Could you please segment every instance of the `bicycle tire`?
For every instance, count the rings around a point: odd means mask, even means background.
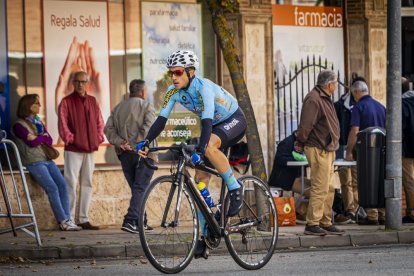
[[[237,264],[248,270],[256,270],[261,268],[266,265],[273,255],[274,250],[276,246],[278,237],[278,233],[277,210],[272,196],[268,187],[259,178],[252,176],[244,176],[238,179],[243,184],[244,190],[244,204],[239,214],[233,217],[227,218],[226,229],[231,229],[232,226],[239,226],[251,222],[257,222],[254,226],[248,227],[238,232],[227,231],[225,237],[225,241],[230,254]],[[265,212],[259,216],[259,211],[256,199],[255,188],[265,197],[264,208]],[[228,208],[230,199],[228,193],[225,200],[226,211]]]
[[[147,190],[141,203],[140,216],[138,223],[140,241],[145,254],[152,265],[158,270],[164,273],[170,274],[179,272],[186,268],[193,258],[195,248],[199,233],[198,226],[198,219],[195,204],[191,194],[184,183],[178,220],[176,225],[170,224],[174,219],[178,187],[174,184],[172,176],[161,176],[152,181]],[[147,214],[148,225],[154,228],[151,232],[145,230],[144,218],[145,210]],[[166,224],[162,225],[164,212],[167,208]],[[168,200],[170,193],[173,193],[171,204],[167,205]]]

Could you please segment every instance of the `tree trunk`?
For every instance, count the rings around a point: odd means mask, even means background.
[[[247,130],[246,134],[252,169],[252,173],[267,183],[267,178],[261,144],[256,122],[248,91],[243,76],[240,63],[240,59],[237,53],[237,50],[234,44],[234,40],[232,31],[228,26],[227,21],[224,15],[225,11],[221,4],[228,4],[224,1],[206,0],[206,2],[212,15],[213,27],[223,53],[224,59],[228,67],[231,77],[233,85],[239,105],[245,114],[247,123]]]
[[[243,76],[241,68],[240,61],[234,42],[233,34],[228,26],[226,18],[224,16],[224,8],[220,5],[227,4],[237,3],[236,1],[232,2],[223,0],[206,0],[212,16],[213,27],[219,42],[224,58],[229,70],[236,95],[239,105],[245,114],[247,123],[247,129],[246,133],[251,165],[253,175],[257,176],[267,184],[267,178],[261,144],[256,122],[248,91]],[[268,203],[264,194],[257,188],[255,192],[257,212],[259,217],[267,215],[269,212]],[[259,226],[261,231],[270,230],[270,224],[266,221]]]

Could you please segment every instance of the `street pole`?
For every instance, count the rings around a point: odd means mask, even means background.
[[[401,28],[401,1],[388,0],[387,23],[387,103],[386,126],[386,160],[385,171],[386,175],[385,184],[386,212],[386,229],[400,229],[402,224],[402,153],[401,146],[402,142],[401,117]]]

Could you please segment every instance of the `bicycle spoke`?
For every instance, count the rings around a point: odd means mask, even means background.
[[[245,189],[245,200],[242,209],[237,216],[229,218],[226,228],[230,234],[224,237],[230,253],[236,262],[245,269],[258,269],[264,266],[270,260],[277,242],[278,227],[274,218],[277,218],[277,215],[272,196],[265,185],[258,178],[251,176],[247,176],[240,179]],[[258,193],[265,199],[264,203],[258,202]]]
[[[141,216],[140,227],[140,235],[141,243],[146,254],[151,263],[154,267],[163,272],[170,273],[175,273],[180,271],[186,267],[191,259],[191,253],[195,245],[198,233],[198,226],[196,216],[195,206],[190,195],[184,186],[182,192],[181,200],[178,200],[178,192],[181,190],[176,188],[173,183],[172,177],[161,177],[153,181],[147,191],[144,202],[151,202],[146,209],[148,224],[154,228],[151,232],[145,232],[143,224],[143,216]]]

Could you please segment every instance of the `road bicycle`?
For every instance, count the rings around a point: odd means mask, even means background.
[[[188,167],[200,169],[218,177],[220,176],[217,171],[204,165],[194,166],[191,162],[190,154],[194,151],[195,146],[183,143],[167,147],[158,147],[150,148],[149,153],[168,149],[176,158],[171,167],[170,174],[156,178],[150,184],[141,203],[140,216],[138,223],[141,245],[150,263],[158,270],[164,273],[178,273],[187,267],[192,260],[197,242],[200,234],[197,208],[202,212],[206,222],[204,239],[209,249],[213,249],[218,247],[223,236],[229,252],[236,263],[245,269],[251,270],[260,269],[271,259],[277,242],[278,234],[277,213],[273,199],[269,189],[259,178],[252,176],[244,176],[238,179],[243,186],[244,194],[244,204],[239,214],[233,217],[226,217],[230,199],[223,181],[221,186],[220,197],[215,207],[209,208],[196,186],[196,182],[188,172]],[[154,229],[150,232],[145,230],[144,215],[146,211],[148,223]],[[143,162],[152,169],[158,169],[147,162]]]

